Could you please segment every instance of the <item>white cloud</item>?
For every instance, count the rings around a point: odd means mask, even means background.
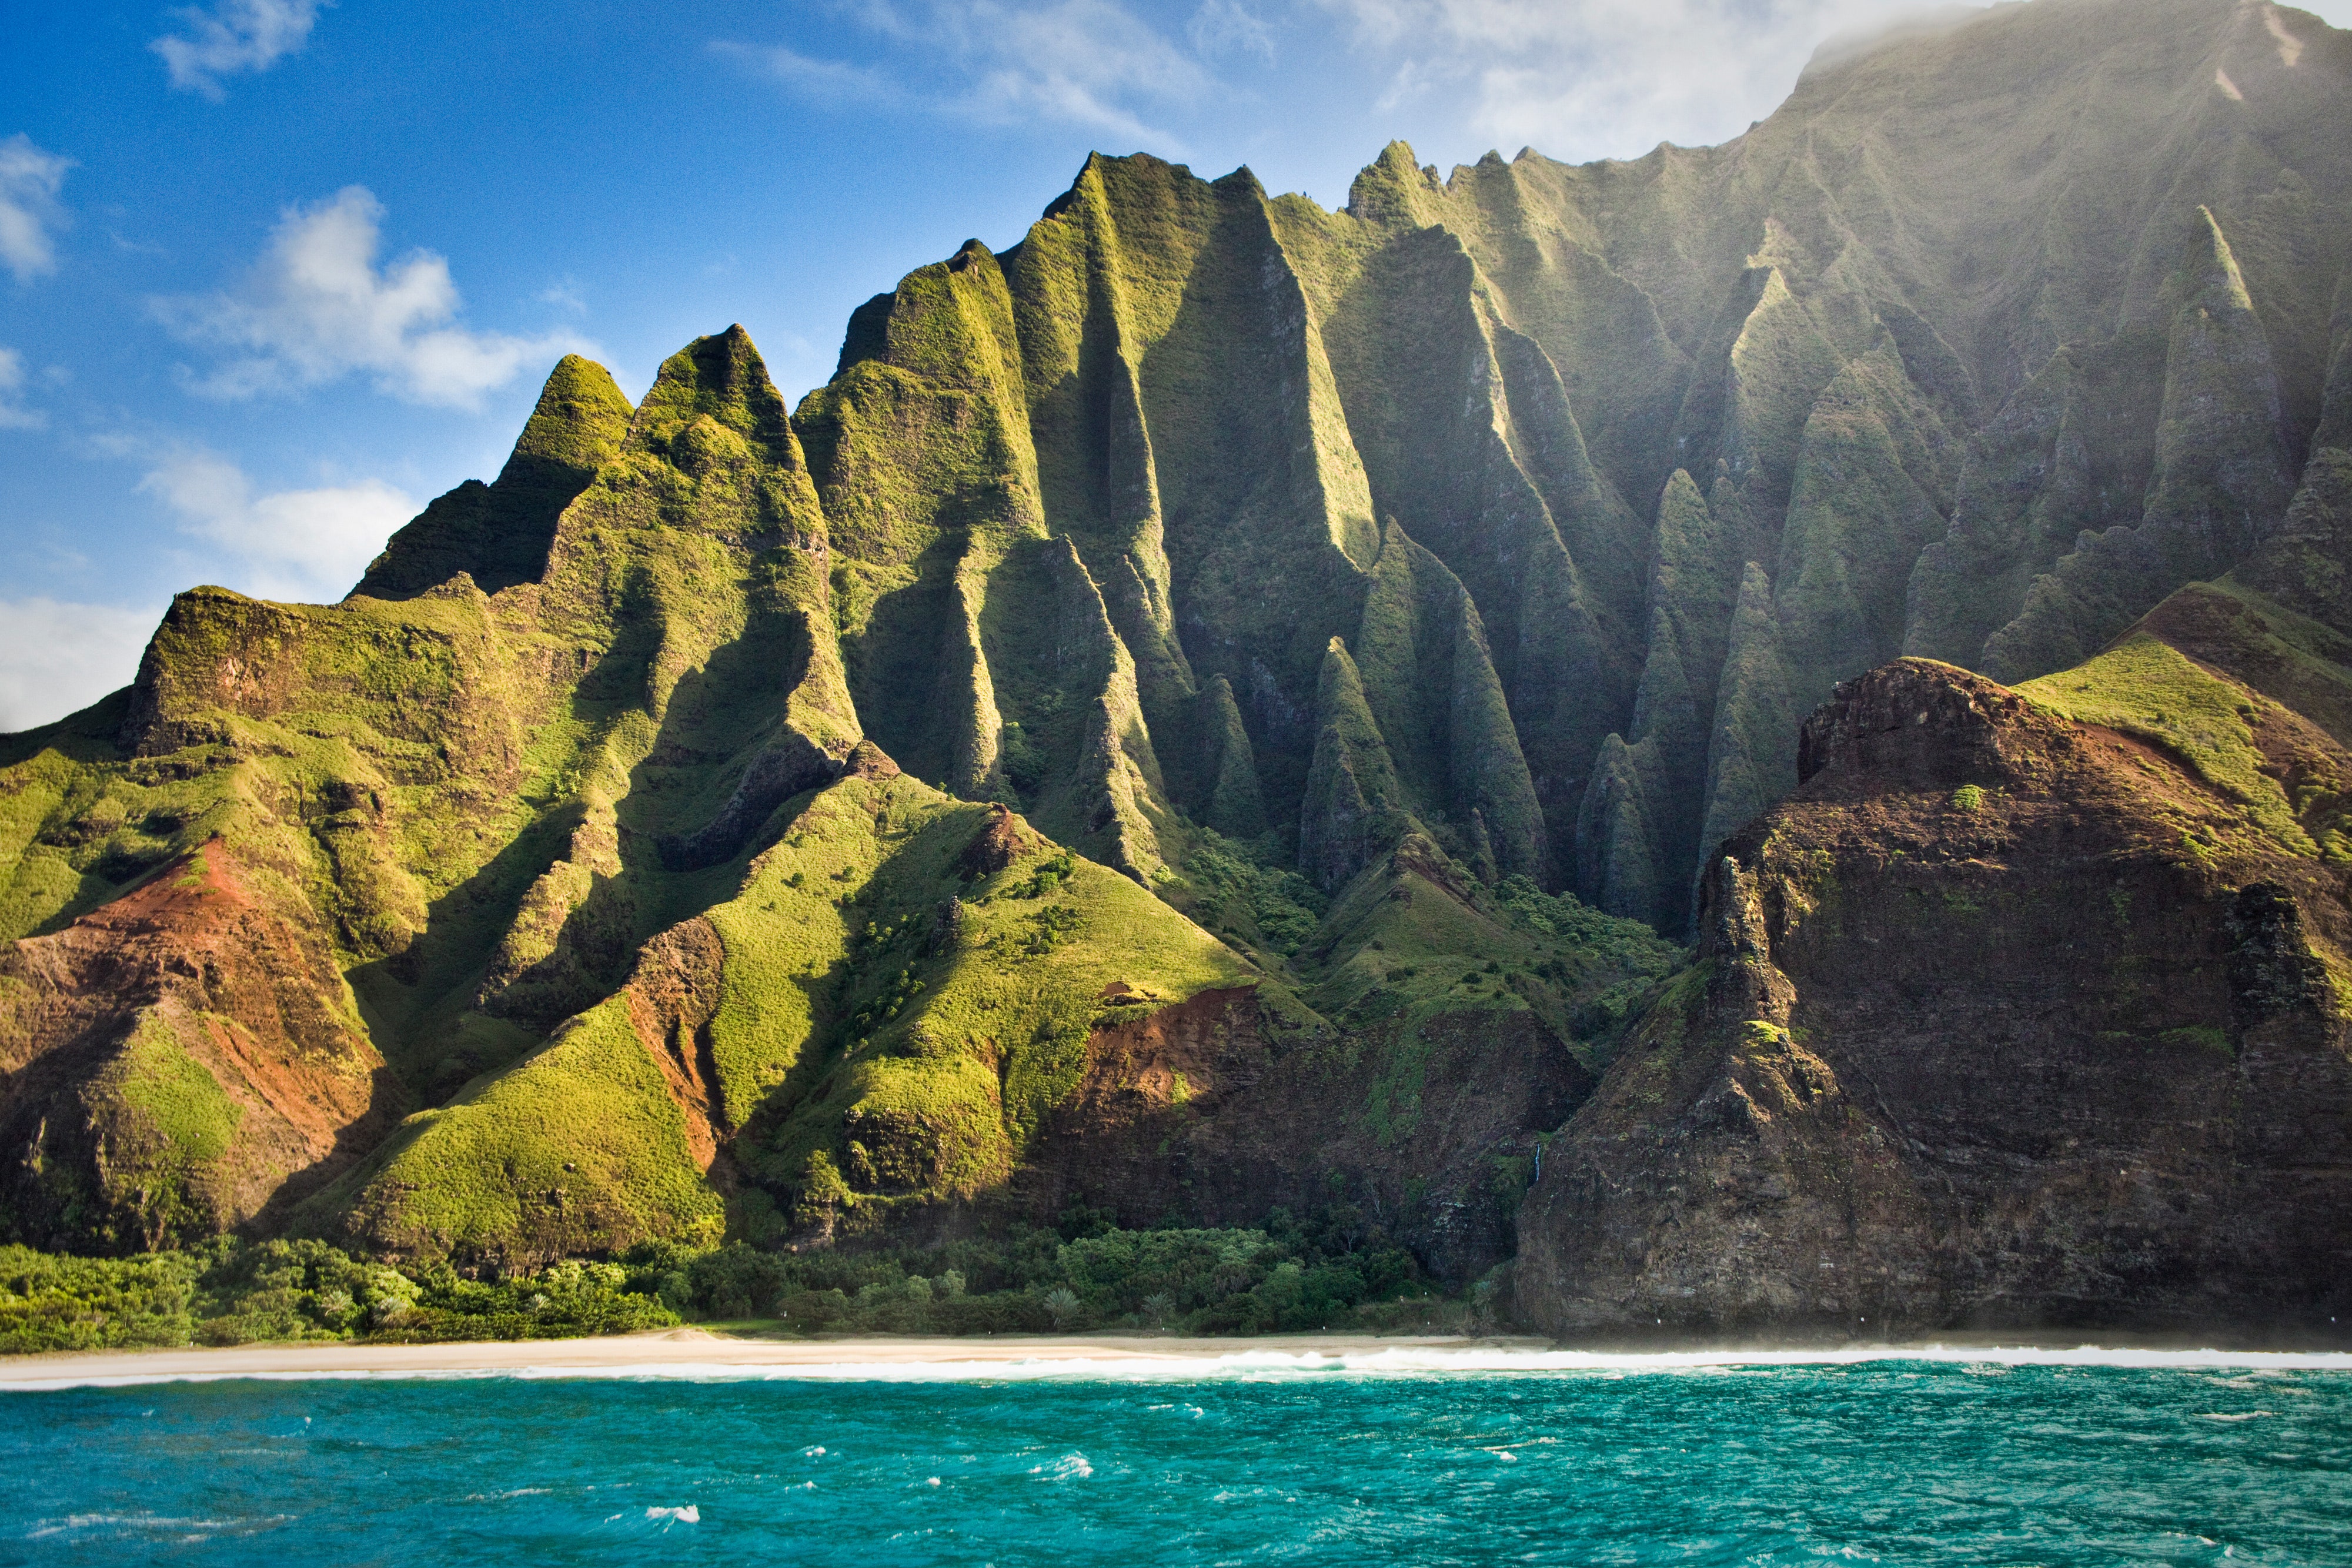
[[[1779,105],[1816,47],[1837,34],[1928,14],[1912,0],[1316,0],[1350,21],[1360,45],[1397,58],[1387,101],[1452,90],[1466,92],[1465,114],[1472,128],[1505,152],[1528,143],[1562,160],[1639,154],[1662,140],[1695,146],[1726,141]]]
[[[404,493],[380,481],[256,495],[251,482],[239,467],[210,451],[184,450],[165,455],[140,481],[139,490],[160,498],[178,517],[184,530],[225,550],[234,566],[226,585],[257,598],[318,603],[340,599],[359,578],[391,533],[419,511],[418,504]]]
[[[898,45],[936,81],[919,89],[870,67],[813,57],[784,47],[719,47],[751,60],[787,87],[813,99],[907,100],[999,125],[1039,119],[1077,125],[1136,141],[1172,146],[1172,139],[1142,119],[1151,105],[1183,105],[1200,99],[1212,81],[1192,56],[1113,0],[867,0],[852,13],[866,28]],[[1209,0],[1210,33],[1223,46],[1247,47],[1256,19],[1232,0]]]
[[[373,372],[379,389],[405,402],[470,409],[478,407],[483,394],[569,350],[594,351],[593,346],[567,332],[534,338],[474,332],[454,323],[461,303],[446,258],[426,250],[413,251],[378,269],[383,207],[365,188],[351,185],[321,204],[286,211],[267,251],[240,288],[206,297],[155,299],[152,308],[170,329],[185,340],[247,350],[194,383],[204,394],[233,400],[331,382],[356,370]]]
[[[1274,36],[1266,22],[1237,0],[1202,0],[1187,27],[1187,34],[1196,49],[1204,57],[1235,54],[1254,54],[1270,65],[1275,59]]]
[[[0,602],[0,732],[15,732],[53,721],[86,706],[131,681],[145,645],[163,613],[160,608],[137,608],[64,602],[37,597]]]
[[[174,12],[188,32],[154,38],[148,47],[165,60],[173,89],[195,91],[217,102],[225,97],[219,78],[248,71],[258,73],[302,47],[313,27],[320,0],[221,0],[210,12],[194,6]]]
[[[0,260],[21,284],[57,269],[53,231],[65,226],[68,218],[57,197],[73,161],[41,149],[20,132],[0,141]]]
[[[26,379],[21,354],[11,349],[0,346],[0,429],[29,429],[41,427],[47,423],[46,416],[38,411],[26,408],[20,401]]]

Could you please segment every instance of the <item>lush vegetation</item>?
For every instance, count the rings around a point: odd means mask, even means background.
[[[0,1182],[9,1234],[68,1250],[183,1246],[277,1217],[362,1253],[533,1258],[832,1238],[831,1269],[907,1218],[1004,1189],[1037,1155],[1116,1030],[1208,991],[1255,990],[1268,1075],[1151,1079],[1171,1186],[1182,1140],[1244,1097],[1270,1096],[1314,1163],[1360,1119],[1384,1153],[1333,1158],[1359,1192],[1425,1182],[1394,1137],[1439,1037],[1496,1045],[1474,1088],[1527,1082],[1519,1044],[1556,1036],[1598,1070],[1675,963],[1704,854],[1793,785],[1799,719],[1833,684],[1911,647],[1995,673],[2063,669],[2190,578],[2220,575],[2202,516],[2268,518],[2286,501],[2277,389],[2330,361],[2323,288],[2293,282],[2300,206],[2224,202],[2189,228],[2092,225],[2044,289],[2043,370],[2001,362],[1999,389],[1938,335],[1969,316],[1956,251],[1889,294],[1887,258],[1839,214],[1850,178],[1960,192],[1937,137],[1874,162],[1869,124],[1807,111],[1744,145],[1830,149],[1820,180],[1721,183],[1699,152],[1633,175],[1496,158],[1442,180],[1391,146],[1337,212],[1148,158],[1094,159],[1017,247],[967,246],[857,311],[835,377],[791,412],[740,328],[688,345],[634,411],[600,367],[563,361],[501,477],[436,501],[340,605],[276,606],[210,588],[179,597],[130,693],[0,747],[0,958],[124,897],[195,887],[152,917],[152,950],[87,929],[0,974],[0,1031],[25,1061],[7,1115],[44,1134]],[[2339,862],[2352,857],[2339,772],[2282,751],[2286,713],[2145,638],[2025,688],[2038,703],[2165,747],[2271,841]],[[1103,1322],[1150,1314],[1087,1279],[957,1265],[964,1301],[1066,1299]],[[2308,612],[2341,597],[2332,507],[2314,488],[2294,514],[2310,570],[2260,577]],[[1316,1248],[1278,1239],[1261,1289],[1312,1317]],[[295,1146],[359,1150],[331,1186],[285,1187]],[[2125,332],[2084,277],[2145,276]],[[2160,574],[2075,543],[2126,524]],[[279,1104],[332,1105],[332,1141],[288,1130]],[[2181,167],[2156,183],[2183,217],[2210,183]],[[2076,188],[2122,144],[2015,190]],[[1559,1105],[1494,1125],[1517,1149]],[[448,1312],[495,1319],[505,1306],[448,1294]],[[300,1080],[251,1095],[245,1068]],[[1951,810],[2000,814],[1969,784]],[[2011,153],[2041,160],[2030,114]]]
[[[1436,1297],[1409,1253],[1372,1229],[1353,1206],[1333,1205],[1303,1221],[1276,1209],[1259,1229],[1118,1229],[1101,1214],[1074,1207],[1055,1228],[1016,1227],[1005,1235],[921,1249],[784,1252],[736,1244],[703,1249],[675,1242],[646,1242],[606,1262],[572,1260],[497,1279],[465,1279],[444,1264],[392,1266],[363,1260],[316,1241],[217,1241],[200,1249],[120,1258],[85,1258],[0,1247],[0,1354],[313,1341],[403,1343],[557,1338],[654,1330],[688,1321],[714,1321],[769,1332],[957,1334],[1157,1328],[1202,1334],[1455,1324],[1466,1308]]]
[[[713,1116],[761,1196],[738,1208],[736,1235],[764,1240],[761,1202],[790,1207],[798,1227],[879,1228],[896,1204],[975,1192],[1002,1176],[1045,1111],[1075,1086],[1106,985],[1121,981],[1139,998],[1174,999],[1251,977],[1238,959],[1129,879],[1030,833],[1011,862],[983,876],[966,875],[962,856],[990,820],[989,809],[903,777],[849,778],[801,800],[732,896],[705,911],[720,949],[709,1032]],[[387,1249],[584,1252],[622,1249],[653,1235],[709,1245],[726,1233],[722,1207],[690,1154],[691,1127],[665,1088],[626,991],[593,1006],[546,1050],[465,1098],[412,1118],[383,1154],[314,1201],[320,1215],[362,1208]]]
[[[1593,1038],[1613,1030],[1684,955],[1641,922],[1603,914],[1566,893],[1549,896],[1528,877],[1505,878],[1495,889],[1496,900],[1520,925],[1557,943],[1573,957],[1555,956],[1531,965],[1532,972],[1564,988],[1580,978],[1585,983],[1570,1024],[1577,1038]]]
[[[314,1240],[245,1243],[226,1238],[199,1249],[122,1258],[88,1258],[42,1253],[19,1246],[0,1247],[0,1354],[299,1341],[371,1340],[391,1342],[537,1339],[630,1332],[676,1324],[679,1316],[660,1292],[671,1261],[667,1256],[634,1257],[614,1264],[568,1260],[498,1281],[466,1280],[445,1266],[400,1268],[365,1261]]]
[[[1333,903],[1316,940],[1297,956],[1306,999],[1322,1015],[1349,1027],[1413,1030],[1437,1017],[1497,1010],[1531,1010],[1592,1066],[1602,1065],[1618,1026],[1654,984],[1681,960],[1682,951],[1640,922],[1605,915],[1568,894],[1549,896],[1530,878],[1507,876],[1490,888],[1475,882],[1428,836],[1413,833],[1372,873],[1360,878]]]
[[[1178,900],[1205,928],[1286,957],[1293,956],[1312,936],[1329,902],[1309,881],[1277,862],[1276,837],[1270,834],[1256,841],[1237,841],[1204,829],[1183,870],[1189,886]]]
[[[703,1252],[674,1248],[659,1291],[688,1316],[800,1333],[832,1332],[952,1334],[1162,1329],[1197,1335],[1458,1324],[1468,1307],[1439,1297],[1408,1252],[1372,1228],[1355,1206],[1336,1203],[1303,1219],[1276,1208],[1258,1228],[1117,1228],[1104,1214],[1073,1207],[1053,1229],[1018,1226],[1002,1237],[960,1240],[931,1248],[776,1252],[737,1244]],[[650,1260],[666,1249],[651,1246],[630,1255]]]

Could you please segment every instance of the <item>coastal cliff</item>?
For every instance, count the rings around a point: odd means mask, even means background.
[[[1907,659],[1846,684],[1804,727],[1799,789],[1727,843],[1708,873],[1699,957],[1637,1028],[1594,1097],[1553,1142],[1522,1211],[1517,1298],[1530,1323],[1552,1333],[1827,1331],[1874,1335],[1942,1327],[2189,1327],[2225,1322],[2312,1327],[2352,1309],[2352,1030],[2347,1027],[2347,863],[2312,851],[2340,822],[2348,758],[2328,737],[2254,694],[2148,640],[2108,656],[2177,668],[2170,694],[2096,664],[2018,693],[1946,665]],[[2219,699],[2206,723],[2247,751],[2244,784],[2270,808],[2253,820],[2220,769],[2157,738],[2162,704],[2202,693]],[[2075,722],[2044,701],[2082,703],[2095,692],[2123,706],[2105,724]]]

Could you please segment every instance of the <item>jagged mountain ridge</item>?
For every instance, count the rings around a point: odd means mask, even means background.
[[[1213,183],[1147,157],[1095,160],[1021,244],[998,256],[973,243],[856,313],[836,375],[792,417],[822,509],[844,657],[860,722],[923,778],[1026,803],[1071,842],[1148,876],[1176,816],[1248,837],[1271,826],[1332,890],[1360,862],[1320,850],[1353,810],[1321,737],[1379,735],[1385,800],[1468,856],[1679,930],[1700,852],[1792,784],[1794,724],[1837,681],[1905,651],[2021,679],[2078,662],[2182,583],[2219,575],[2277,527],[2352,346],[2341,281],[2352,167],[2344,37],[2298,12],[2190,0],[2154,7],[2047,0],[1817,63],[1780,112],[1731,144],[1571,169],[1529,152],[1433,177],[1399,144],[1360,175],[1343,213],[1264,193],[1245,170]],[[362,591],[414,592],[460,553],[488,498],[528,495],[513,470],[478,500],[461,489],[406,531]],[[1349,645],[1372,728],[1330,723],[1322,664],[1333,636]],[[528,435],[516,458],[532,485],[557,466]]]
[[[1397,845],[1360,908],[1317,931],[1307,885],[1199,843],[1187,879],[1154,879],[1244,945],[1286,921],[1289,941],[1254,965],[1129,877],[1069,854],[1005,809],[938,792],[863,738],[835,637],[824,524],[792,423],[740,329],[689,344],[629,413],[597,366],[560,364],[505,475],[429,507],[340,606],[279,606],[202,589],[175,600],[131,688],[0,753],[0,814],[14,842],[5,896],[16,941],[0,971],[9,1043],[0,1137],[21,1153],[0,1184],[14,1232],[42,1244],[125,1249],[243,1228],[318,1231],[374,1252],[516,1263],[665,1236],[854,1234],[1118,1200],[1138,1223],[1171,1212],[1254,1221],[1279,1197],[1305,1207],[1360,1186],[1443,1272],[1475,1271],[1509,1252],[1508,1208],[1495,1176],[1592,1083],[1567,1040],[1580,1005],[1664,967],[1670,948],[1629,922],[1601,954],[1544,919],[1533,883],[1509,906],[1418,834]],[[1133,670],[1082,565],[1067,548],[1027,558],[1063,613],[1038,628],[1046,675],[1099,692]],[[1041,792],[1044,811],[1108,800],[1122,755],[1118,706],[1099,696],[1078,766]],[[528,570],[492,595],[463,570],[416,592],[402,587],[475,547]],[[1124,1175],[1072,1156],[1101,1123],[1143,1140]],[[1270,1146],[1309,1103],[1332,1119],[1330,1142],[1293,1152]],[[1229,798],[1249,806],[1256,786],[1228,695]],[[1264,1142],[1246,1184],[1185,1175],[1202,1163]],[[1388,945],[1431,966],[1418,985],[1382,985]],[[1294,974],[1279,956],[1313,935],[1317,956]],[[215,962],[224,924],[248,952]],[[1419,1134],[1424,1089],[1444,1107]]]
[[[1998,11],[1815,67],[1775,116],[1731,144],[1571,169],[1528,152],[1436,177],[1395,146],[1360,177],[1343,213],[1264,193],[1245,170],[1212,183],[1148,158],[1096,159],[1021,244],[997,256],[973,244],[856,313],[835,378],[795,415],[829,525],[845,655],[863,722],[917,772],[978,795],[1026,768],[1063,777],[1082,752],[1088,779],[1045,816],[1088,852],[1148,875],[1174,811],[1228,831],[1297,831],[1302,865],[1350,800],[1322,798],[1323,664],[1331,637],[1349,644],[1402,810],[1461,852],[1678,930],[1701,852],[1793,784],[1794,724],[1840,680],[1906,651],[2021,679],[2081,660],[2181,583],[2219,575],[2277,526],[2346,359],[2347,40],[2301,13],[2194,0],[2152,6],[2063,0]],[[1035,632],[1098,598],[1119,656],[1075,687]],[[1354,868],[1343,855],[1316,872],[1331,887]]]

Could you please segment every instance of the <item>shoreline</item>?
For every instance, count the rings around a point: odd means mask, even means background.
[[[2322,1348],[2231,1350],[2182,1336],[2118,1336],[2124,1343],[2097,1343],[2079,1334],[1957,1334],[1896,1343],[1572,1346],[1529,1336],[1394,1335],[1307,1333],[1209,1338],[1134,1333],[814,1339],[745,1338],[688,1327],[580,1339],[404,1344],[325,1343],[84,1352],[0,1358],[0,1392],[38,1392],[190,1381],[491,1377],[667,1378],[682,1380],[1004,1381],[1049,1377],[1178,1378],[1219,1375],[1692,1370],[1737,1365],[1829,1365],[1878,1361],[2352,1371],[2352,1352]]]

